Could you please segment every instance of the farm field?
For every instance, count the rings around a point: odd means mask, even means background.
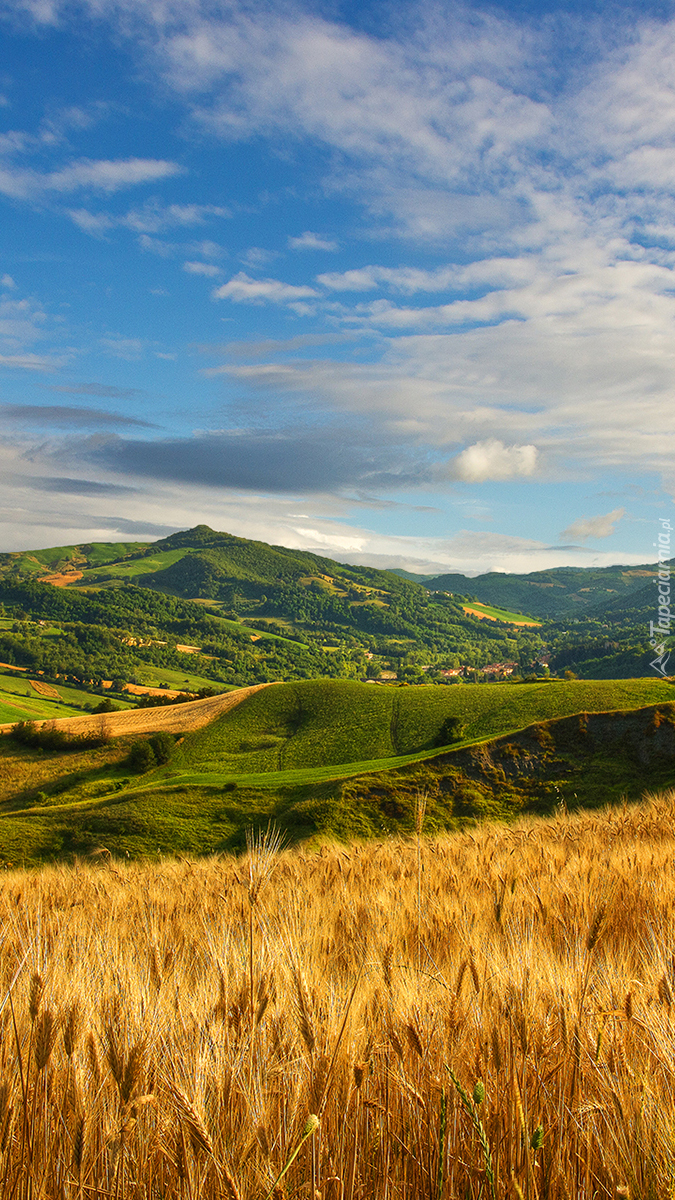
[[[74,716],[79,715],[85,704],[96,703],[96,699],[87,693],[61,685],[53,686],[60,700],[40,695],[31,685],[29,679],[18,672],[0,673],[0,724],[25,720],[41,720]]]
[[[479,602],[472,602],[471,604],[462,606],[465,612],[491,619],[523,626],[540,627],[542,622],[522,613],[517,613],[491,605],[483,604]]]
[[[200,700],[162,707],[141,709],[131,706],[104,715],[108,736],[112,739],[132,734],[151,732],[162,729],[174,733],[183,733],[197,728],[232,708],[259,689],[270,685],[262,684],[243,689],[237,689]],[[73,717],[50,719],[49,724],[74,736],[98,731],[102,715],[81,713]],[[8,732],[8,727],[0,728],[0,732]]]
[[[4,930],[0,968],[11,990],[15,1025],[5,1020],[3,1083],[6,1189],[21,1197],[36,1189],[47,1200],[93,1195],[244,1200],[311,1195],[324,1198],[478,1200],[669,1195],[673,1157],[675,1041],[672,1018],[675,977],[668,947],[675,894],[675,798],[669,792],[633,806],[426,838],[423,802],[417,808],[422,837],[299,851],[280,850],[272,833],[253,834],[245,856],[125,865],[101,851],[97,864],[6,872],[0,880],[0,917]]]

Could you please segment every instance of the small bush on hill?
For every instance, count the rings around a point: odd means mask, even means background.
[[[465,732],[465,724],[459,717],[453,716],[449,716],[443,721],[438,734],[435,740],[435,746],[444,746],[461,739]]]
[[[138,774],[145,773],[158,764],[152,747],[149,741],[140,740],[133,743],[130,749],[128,757],[128,764],[130,768]]]
[[[169,761],[174,749],[174,740],[172,736],[164,731],[160,731],[147,740],[139,740],[133,743],[130,749],[128,757],[128,765],[137,773],[145,773],[158,765],[162,765]]]
[[[22,721],[11,727],[10,736],[18,744],[38,749],[50,751],[79,751],[104,745],[109,741],[109,734],[103,729],[98,733],[85,733],[77,735],[72,735],[51,725],[39,727],[33,721]]]
[[[174,748],[174,738],[168,733],[164,731],[160,731],[150,738],[149,743],[152,749],[157,763],[161,765],[169,761]]]

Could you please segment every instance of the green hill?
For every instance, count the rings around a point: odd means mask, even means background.
[[[563,567],[521,575],[495,572],[469,577],[462,574],[450,573],[432,577],[420,577],[421,585],[434,593],[438,590],[475,598],[482,602],[544,618],[557,618],[582,616],[616,599],[620,601],[632,593],[644,588],[647,579],[653,579],[656,569],[652,563],[629,567],[620,565],[603,568],[585,568]]]
[[[459,688],[383,688],[346,681],[319,680],[285,684],[256,693],[229,714],[187,737],[172,759],[171,770],[244,775],[362,763],[425,752],[454,740],[465,742],[496,736],[531,723],[581,712],[620,710],[674,700],[674,686],[656,678],[619,681],[572,681],[556,683],[469,685]],[[442,730],[449,717],[455,719],[462,738],[442,738]]]
[[[384,570],[346,565],[319,555],[253,541],[199,526],[148,545],[84,545],[0,556],[0,602],[9,614],[69,623],[59,647],[47,648],[36,629],[0,631],[0,661],[79,679],[104,675],[128,679],[151,660],[179,672],[183,666],[181,643],[196,646],[206,660],[198,663],[198,673],[228,685],[327,676],[361,678],[385,671],[409,682],[421,682],[446,668],[465,664],[478,668],[496,661],[533,661],[542,645],[538,629],[520,629],[507,620],[485,621],[465,611],[460,602]],[[82,654],[83,626],[96,627],[96,639],[106,655],[94,649],[91,638]]]
[[[36,628],[0,630],[0,660],[82,684],[98,677],[141,680],[149,669],[162,668],[176,677],[199,676],[222,686],[323,677],[359,679],[385,677],[416,684],[449,679],[442,672],[463,667],[471,671],[506,663],[510,672],[532,673],[547,654],[554,673],[568,669],[589,679],[652,675],[647,633],[653,606],[653,567],[561,568],[518,576],[493,572],[473,578],[457,574],[428,577],[345,564],[317,554],[254,541],[199,525],[153,543],[100,543],[0,555],[0,612],[62,622],[60,641],[55,636],[50,647]],[[202,656],[188,664],[185,655]]]
[[[507,819],[525,810],[548,812],[555,803],[598,804],[625,796],[636,799],[651,788],[672,786],[675,770],[675,706],[672,685],[656,680],[477,685],[460,688],[389,689],[346,681],[307,681],[263,689],[224,717],[181,739],[167,764],[137,775],[128,759],[132,739],[117,739],[95,750],[47,754],[0,737],[0,861],[36,863],[51,857],[86,853],[101,845],[115,854],[205,853],[241,846],[245,828],[275,819],[294,840],[310,837],[366,837],[413,830],[416,796],[427,794],[429,827],[441,829],[485,817]],[[447,726],[454,717],[461,728]]]

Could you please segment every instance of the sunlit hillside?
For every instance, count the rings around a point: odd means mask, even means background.
[[[360,1198],[657,1197],[671,1195],[675,1140],[672,912],[675,904],[675,793],[636,806],[511,826],[489,826],[436,840],[424,840],[424,797],[417,807],[422,837],[304,853],[278,850],[273,834],[254,835],[247,856],[143,865],[118,863],[102,848],[95,864],[5,874],[0,883],[3,1075],[0,1090],[0,1164],[3,1196],[237,1199],[308,1196],[328,1200]]]

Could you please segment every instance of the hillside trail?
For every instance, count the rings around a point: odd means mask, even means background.
[[[112,738],[135,734],[163,731],[171,733],[185,733],[201,728],[237,706],[246,699],[263,688],[275,685],[271,683],[261,683],[203,699],[170,706],[131,710],[102,714],[93,714],[64,718],[37,720],[34,724],[39,728],[49,727],[62,730],[72,735],[104,733]],[[9,732],[14,723],[0,725],[0,733]]]

